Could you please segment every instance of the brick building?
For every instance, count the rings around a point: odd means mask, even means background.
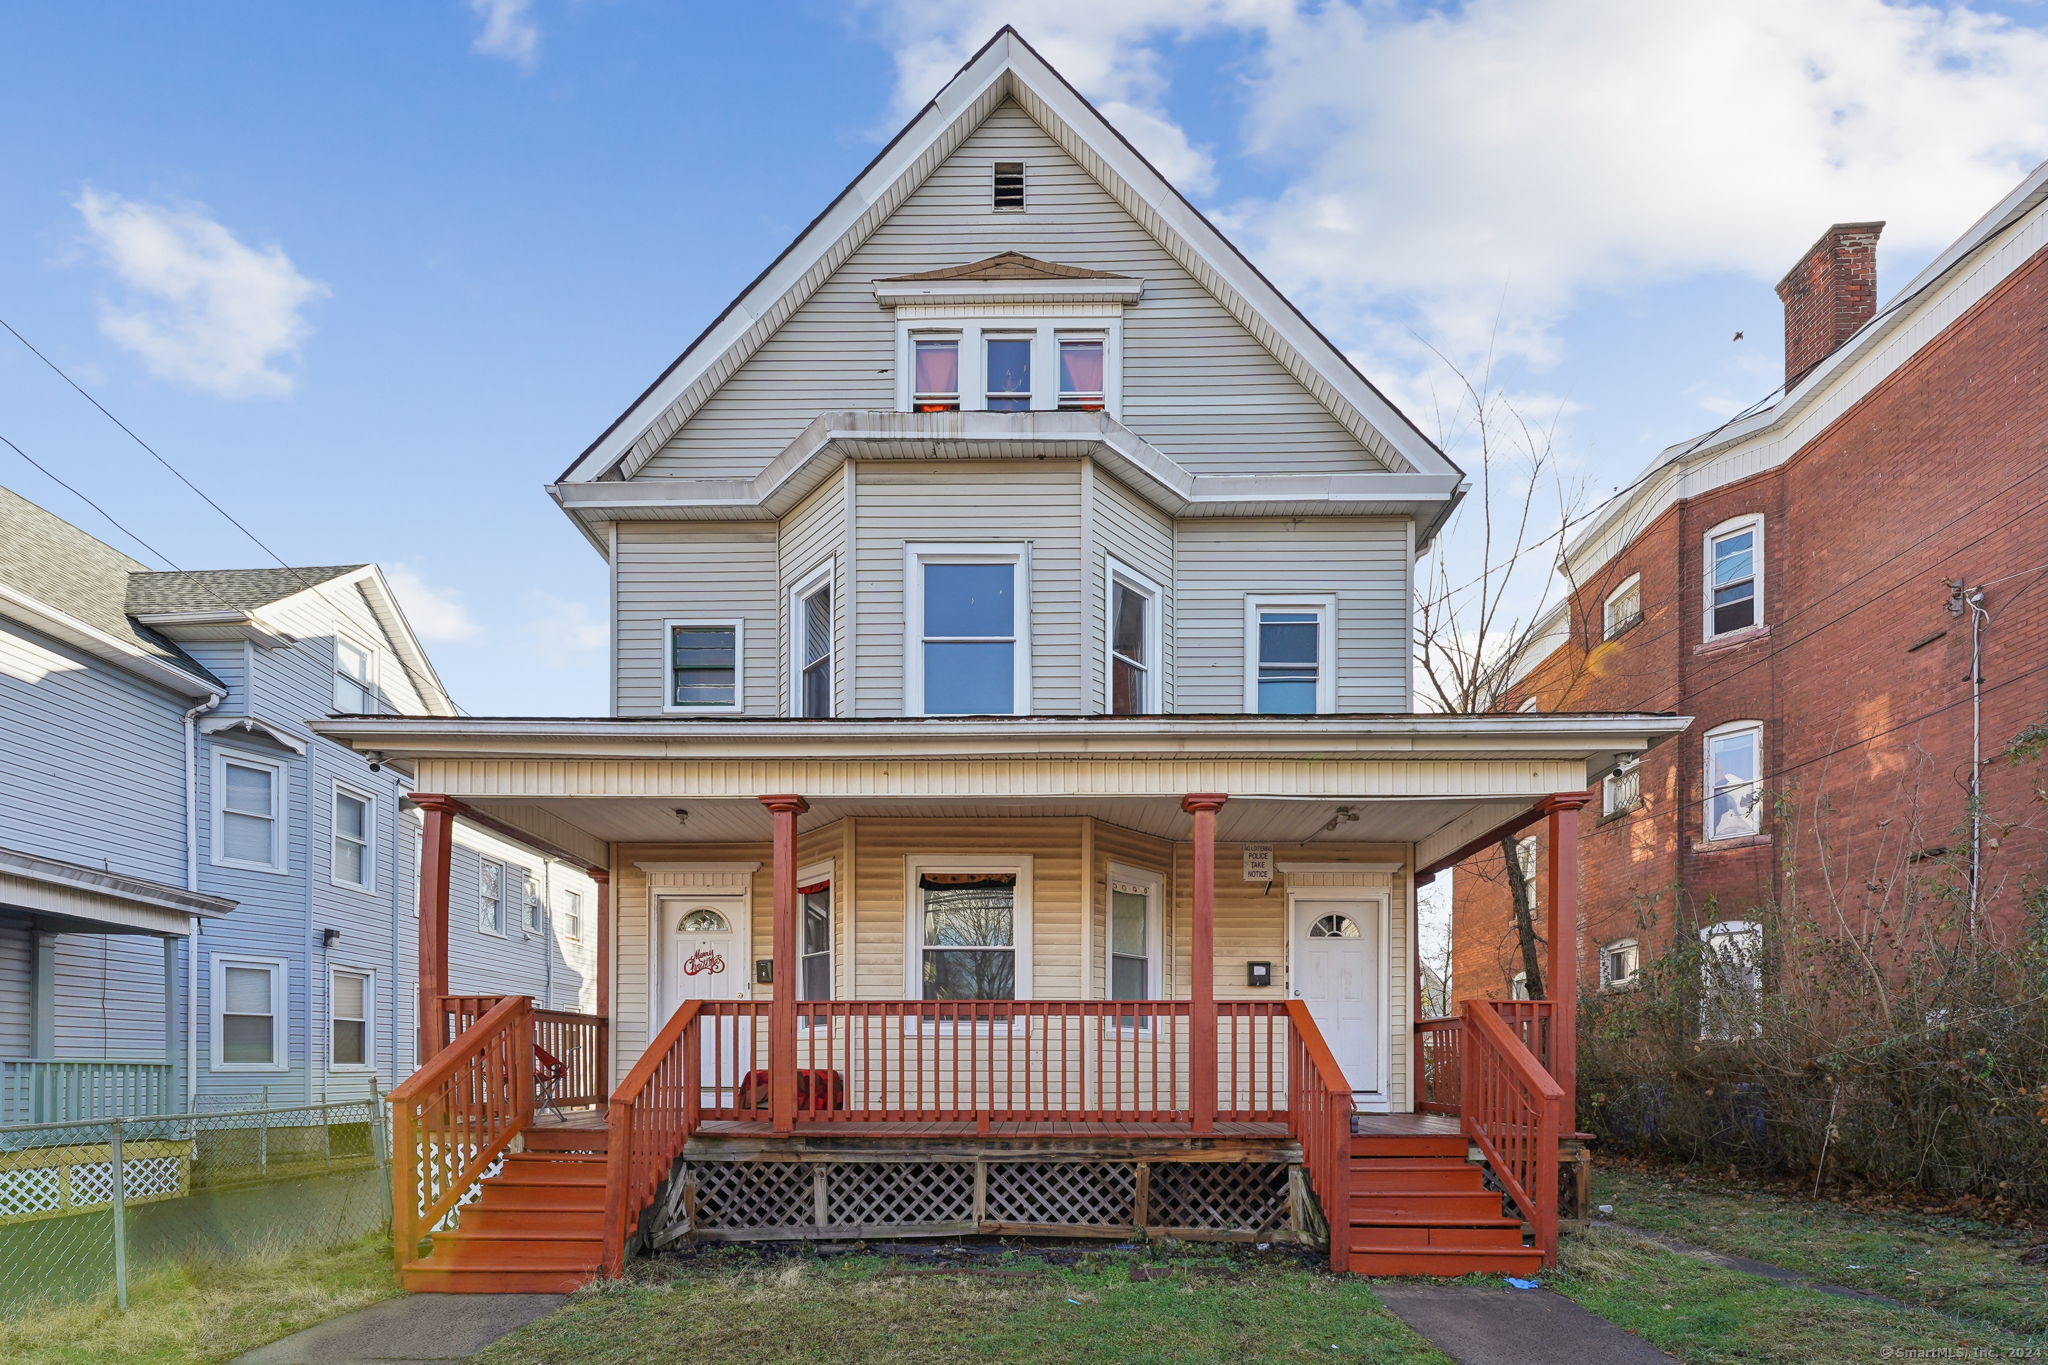
[[[1504,705],[1507,709],[1667,711],[1695,718],[1690,730],[1608,777],[1583,821],[1578,966],[1585,986],[1604,985],[1677,942],[1760,944],[1754,908],[1771,904],[1850,932],[1943,908],[1986,934],[2010,933],[2048,854],[2034,773],[2000,758],[2016,734],[2048,719],[2048,166],[2042,166],[1879,311],[1876,306],[1874,222],[1831,227],[1777,287],[1786,315],[1786,388],[1766,406],[1663,452],[1644,475],[1596,513],[1566,551],[1574,592],[1553,614]],[[1459,865],[1454,892],[1454,999],[1504,994],[1520,969],[1505,859],[1487,851]],[[1981,780],[1979,866],[1970,859],[1970,776]]]

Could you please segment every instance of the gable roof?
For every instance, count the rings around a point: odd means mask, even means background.
[[[136,616],[195,611],[227,610],[248,611],[267,606],[315,586],[369,566],[359,565],[339,566],[161,572],[142,571],[130,575],[125,610]]]
[[[909,274],[885,277],[880,283],[951,280],[987,281],[1065,279],[1131,279],[1128,275],[1049,262],[1014,251],[1007,251],[975,262]]]
[[[852,182],[561,475],[560,483],[630,478],[1003,101],[1015,101],[1377,458],[1393,471],[1458,475],[1458,468],[1382,394],[1183,196],[1009,25],[997,32]]]
[[[0,485],[0,589],[18,610],[40,605],[82,626],[104,650],[180,671],[211,692],[218,680],[169,639],[128,617],[126,603],[132,574],[149,572],[148,567],[8,488]],[[68,639],[69,643],[91,648],[85,639]],[[39,630],[52,624],[38,621]]]

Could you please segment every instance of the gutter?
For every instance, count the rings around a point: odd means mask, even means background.
[[[185,798],[186,890],[199,893],[197,734],[199,716],[223,704],[226,692],[217,693],[184,712],[182,724],[185,765]],[[196,1106],[198,1020],[198,950],[202,922],[196,914],[188,917],[189,928],[186,952],[186,1111],[191,1113]]]

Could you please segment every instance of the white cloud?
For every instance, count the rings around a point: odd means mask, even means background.
[[[586,603],[539,590],[528,593],[531,606],[527,620],[528,636],[543,660],[560,662],[563,654],[589,653],[606,649],[609,643],[609,626],[605,618]]]
[[[147,204],[87,188],[75,204],[102,259],[132,292],[127,300],[100,304],[102,333],[141,358],[153,374],[227,397],[277,396],[289,393],[296,381],[287,367],[312,329],[303,311],[331,291],[300,273],[278,245],[251,248],[200,208]]]
[[[392,564],[385,569],[384,575],[416,633],[427,642],[446,642],[466,640],[477,635],[480,629],[464,605],[459,592],[430,586],[415,570],[403,564]]]
[[[1411,385],[1436,367],[1410,327],[1467,367],[1493,356],[1541,366],[1558,359],[1557,323],[1589,294],[1728,270],[1772,283],[1830,221],[1887,218],[1886,246],[1921,253],[1950,239],[2048,151],[2048,33],[1962,6],[1858,0],[1727,0],[1707,6],[1620,0],[1476,0],[1424,10],[1383,0],[1298,4],[1285,0],[1050,0],[1034,8],[1024,34],[1191,193],[1205,191],[1215,162],[1166,112],[1171,42],[1235,30],[1257,55],[1233,87],[1248,107],[1243,148],[1288,179],[1277,193],[1228,205],[1219,217],[1296,299],[1380,374],[1404,370]],[[915,108],[1004,18],[998,1],[879,0],[873,6],[897,60],[900,105]]]
[[[473,50],[482,54],[503,59],[530,71],[537,60],[539,32],[533,13],[532,0],[469,0],[469,8],[482,23],[472,43]]]

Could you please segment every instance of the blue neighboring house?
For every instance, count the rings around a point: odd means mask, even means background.
[[[402,777],[312,732],[307,722],[335,713],[457,714],[375,565],[157,573],[42,508],[0,487],[0,1124],[354,1098],[391,1085],[416,1067],[417,825]],[[582,870],[478,827],[458,825],[453,894],[476,913],[452,915],[451,990],[526,994],[555,1009],[588,1010],[595,1005],[596,889]]]

